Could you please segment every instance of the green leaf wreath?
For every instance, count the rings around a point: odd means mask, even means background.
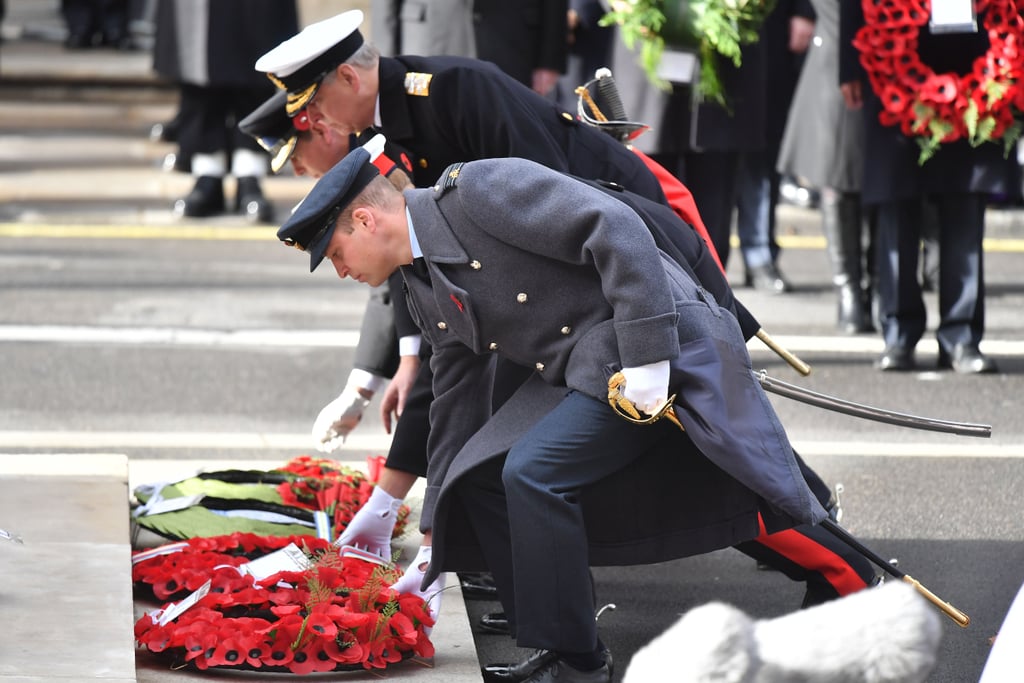
[[[601,25],[619,25],[624,43],[632,49],[639,40],[641,51],[641,63],[649,79],[662,89],[669,90],[671,85],[656,73],[666,46],[695,50],[700,62],[700,73],[696,83],[697,98],[727,106],[727,100],[718,71],[720,58],[729,59],[736,68],[741,65],[741,50],[744,45],[757,42],[762,23],[775,6],[775,0],[616,0],[611,3],[611,11],[602,18]]]

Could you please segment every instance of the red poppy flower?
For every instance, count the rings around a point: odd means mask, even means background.
[[[956,97],[958,93],[958,80],[956,76],[952,74],[935,74],[925,81],[925,83],[921,86],[919,94],[922,100],[943,103],[952,102]]]
[[[321,611],[320,612],[314,611],[309,614],[306,619],[306,632],[321,638],[334,639],[338,632],[338,628],[332,618]]]
[[[360,663],[363,659],[364,653],[362,645],[353,639],[350,634],[341,634],[350,639],[340,640],[337,639],[329,641],[324,644],[324,651],[331,659],[340,664],[353,664]]]
[[[294,652],[293,661],[287,666],[291,672],[297,674],[307,674],[317,672],[331,671],[336,668],[337,664],[325,651],[322,639],[314,639],[309,642]]]

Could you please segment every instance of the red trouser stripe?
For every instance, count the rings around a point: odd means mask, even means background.
[[[819,573],[835,589],[839,596],[844,596],[865,588],[867,584],[850,566],[843,558],[812,539],[793,529],[768,534],[759,513],[759,536],[754,540],[805,569]]]

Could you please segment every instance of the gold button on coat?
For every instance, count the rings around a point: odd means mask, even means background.
[[[545,365],[541,362],[537,362],[535,365],[536,370],[541,372],[545,369]]]
[[[498,344],[495,342],[491,342],[488,346],[489,350],[494,351],[498,350]]]
[[[571,333],[572,329],[570,326],[566,325],[567,326],[563,326],[560,330],[561,334],[565,335],[569,335]]]
[[[447,324],[443,321],[441,321],[437,323],[437,327],[442,330],[446,330],[447,328]]]
[[[469,263],[470,268],[474,270],[480,270],[482,266],[482,265],[479,261],[475,260],[474,260]]]
[[[522,292],[518,294],[517,293],[516,299],[518,303],[523,304],[527,302],[528,301],[528,297],[526,293]]]

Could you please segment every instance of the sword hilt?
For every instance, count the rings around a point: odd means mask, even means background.
[[[625,375],[620,371],[613,374],[608,381],[608,402],[616,413],[621,417],[634,424],[646,425],[653,424],[663,417],[674,423],[680,430],[686,430],[676,415],[673,407],[676,395],[669,396],[666,401],[647,417],[642,417],[635,404],[622,394],[622,387],[626,384]]]

